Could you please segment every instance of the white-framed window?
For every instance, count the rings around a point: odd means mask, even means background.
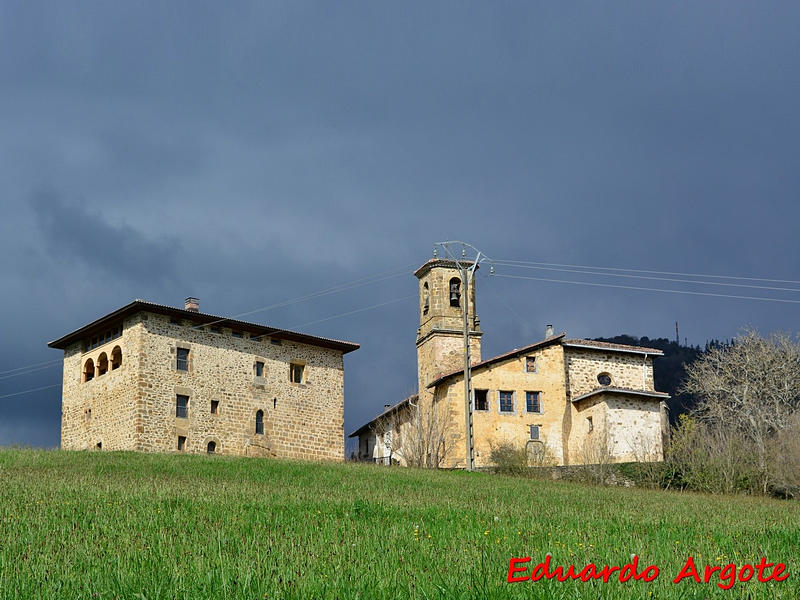
[[[514,391],[504,391],[502,390],[498,392],[499,398],[499,412],[504,413],[514,412]]]

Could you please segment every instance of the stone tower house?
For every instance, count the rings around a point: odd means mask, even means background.
[[[344,376],[343,355],[356,349],[359,345],[202,313],[195,298],[188,298],[184,309],[137,300],[47,345],[64,351],[61,442],[62,449],[88,449],[231,454],[309,459],[344,460]]]

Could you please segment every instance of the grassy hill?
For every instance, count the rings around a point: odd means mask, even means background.
[[[603,488],[472,473],[419,471],[354,464],[320,464],[220,457],[0,450],[0,598],[367,598],[574,598],[579,599],[800,598],[800,505],[794,502]],[[654,563],[662,572],[654,582],[541,581],[506,583],[510,557],[532,556],[532,566],[549,554],[554,565],[624,565],[637,553],[641,568]],[[778,583],[738,582],[727,592],[712,583],[671,582],[691,554],[699,566],[752,563],[761,559],[788,564],[790,579]]]

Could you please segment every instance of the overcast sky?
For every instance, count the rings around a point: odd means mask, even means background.
[[[415,268],[431,256],[434,241],[464,239],[495,259],[799,280],[800,141],[800,5],[794,2],[605,2],[502,3],[51,2],[0,0],[0,372],[0,396],[61,382],[59,365],[11,378],[10,369],[61,358],[46,343],[138,298],[179,306],[187,295],[199,296],[203,312],[233,315],[379,273],[399,274],[372,284],[249,316],[247,320],[358,342],[363,348],[345,357],[347,433],[415,388],[417,314]],[[690,343],[734,336],[747,324],[765,331],[798,329],[799,304],[696,296],[491,277],[483,268],[477,290],[485,358],[539,340],[548,322],[571,337],[630,335],[673,338],[675,320]],[[0,444],[58,445],[60,424],[60,388],[0,398]],[[497,273],[800,300],[800,293],[517,269],[502,265]],[[381,307],[325,321],[318,320],[382,303]]]

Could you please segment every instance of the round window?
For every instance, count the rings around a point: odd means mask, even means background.
[[[602,373],[597,376],[597,379],[600,385],[606,386],[611,385],[611,377],[609,373]]]

